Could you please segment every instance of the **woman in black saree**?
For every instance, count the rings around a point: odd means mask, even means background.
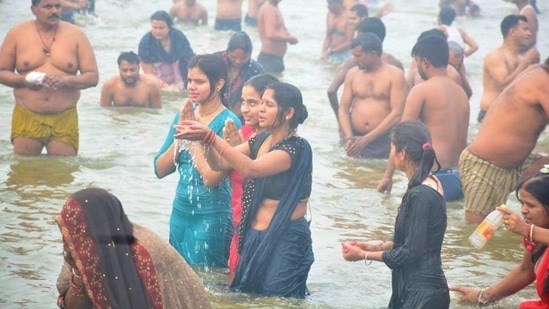
[[[211,134],[209,129],[195,122],[189,121],[175,127],[178,132],[174,137],[197,141],[202,141],[210,167],[215,170],[223,170],[234,169],[241,173],[246,179],[243,197],[243,215],[238,230],[240,259],[231,287],[235,291],[271,296],[303,298],[308,294],[306,283],[310,268],[314,260],[311,235],[308,223],[305,217],[312,184],[312,151],[308,142],[296,134],[297,128],[308,116],[307,110],[303,103],[301,93],[295,86],[277,81],[266,88],[259,112],[259,126],[268,130],[233,148],[222,139]]]

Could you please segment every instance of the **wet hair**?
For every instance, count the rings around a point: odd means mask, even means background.
[[[351,44],[351,48],[356,48],[354,47],[360,46],[363,52],[368,52],[373,51],[380,55],[382,54],[383,50],[382,46],[382,42],[378,36],[372,33],[367,32],[359,35],[354,39]]]
[[[521,189],[529,193],[537,200],[543,205],[545,216],[549,216],[549,173],[540,173],[526,177],[520,181],[516,187],[515,193],[517,200],[521,201],[519,196],[519,192]]]
[[[351,7],[350,10],[351,11],[355,12],[358,17],[364,17],[368,18],[369,14],[368,9],[364,4],[359,4],[361,3],[357,4],[356,4]]]
[[[525,16],[512,14],[512,15],[505,16],[500,25],[501,32],[503,36],[503,38],[506,38],[510,30],[518,25],[521,20],[525,22],[527,22],[527,18]]]
[[[36,6],[40,4],[41,0],[31,0],[31,4],[32,6]]]
[[[435,68],[447,67],[449,59],[449,49],[447,41],[437,36],[427,36],[417,41],[413,48],[411,53],[412,57],[418,57],[427,59]]]
[[[275,92],[273,96],[279,108],[277,117],[280,124],[284,121],[285,114],[290,108],[294,108],[294,115],[289,121],[289,125],[291,130],[297,129],[298,125],[303,123],[308,116],[308,112],[306,107],[303,103],[303,100],[301,92],[298,88],[293,85],[278,81],[267,86],[265,90],[271,89]]]
[[[173,21],[167,12],[163,10],[159,10],[152,14],[150,19],[151,21],[155,20],[164,21],[167,25],[168,28],[172,28],[173,24]]]
[[[422,122],[415,120],[411,121],[403,121],[394,126],[391,136],[391,141],[395,148],[395,153],[404,150],[405,152],[405,158],[418,168],[417,169],[408,184],[408,188],[407,193],[414,187],[422,183],[429,175],[435,162],[437,163],[437,172],[440,168],[440,165],[436,157],[436,154],[431,144],[431,135],[427,127]]]
[[[227,50],[228,51],[233,51],[237,49],[241,49],[246,53],[252,54],[252,42],[250,38],[247,34],[246,32],[240,31],[242,32],[237,32],[233,34],[228,43]]]
[[[140,60],[137,54],[132,51],[128,52],[122,52],[119,56],[117,60],[119,67],[123,60],[131,64],[139,64]]]
[[[521,189],[529,193],[538,201],[539,201],[543,208],[543,212],[545,216],[549,216],[549,173],[544,173],[546,172],[528,176],[522,179],[516,186],[515,195],[518,201],[522,203],[522,201],[520,198],[519,193]],[[541,245],[537,245],[531,253],[531,260],[534,265],[541,257],[544,254],[546,246]],[[543,288],[544,294],[549,290],[549,284],[546,279],[544,283]]]
[[[460,57],[464,55],[463,50],[463,49],[460,45],[460,44],[454,41],[450,41],[448,42],[447,42],[449,50],[452,54],[456,56],[460,56]]]
[[[382,42],[384,41],[386,34],[386,28],[383,22],[380,18],[374,17],[370,17],[360,22],[358,26],[357,27],[357,32],[360,33],[372,33],[376,35],[381,41]]]
[[[225,82],[223,86],[219,92],[222,102],[224,106],[228,107],[227,103],[226,94],[228,86],[228,75],[227,66],[220,57],[215,56],[211,54],[204,54],[200,55],[195,55],[191,60],[188,65],[188,70],[196,67],[202,71],[206,76],[210,84],[210,98],[215,92],[216,83],[221,80],[224,80]]]
[[[276,77],[268,73],[262,73],[251,78],[244,83],[244,86],[250,86],[255,89],[255,91],[260,95],[258,96],[263,96],[263,94],[266,88],[271,84],[280,81]]]
[[[455,10],[451,7],[447,6],[442,6],[439,12],[439,17],[442,24],[450,26],[454,20],[456,16],[456,14]]]
[[[436,28],[434,28],[429,30],[428,30],[421,33],[417,39],[418,41],[428,36],[437,36],[445,40],[447,40],[446,36],[443,31],[440,30]]]

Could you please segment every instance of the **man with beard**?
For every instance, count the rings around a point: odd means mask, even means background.
[[[412,54],[417,64],[417,70],[424,82],[418,84],[411,89],[407,97],[403,114],[402,121],[413,120],[418,120],[424,123],[431,133],[432,139],[432,145],[441,168],[437,170],[435,165],[432,174],[436,176],[442,186],[445,200],[452,201],[461,199],[463,195],[458,170],[459,157],[467,143],[470,109],[467,95],[463,89],[449,77],[447,70],[449,54],[449,47],[445,39],[437,36],[426,36],[418,41],[413,48]],[[385,174],[377,190],[381,192],[390,192],[392,185],[392,179],[395,169],[393,161],[389,159]]]
[[[96,86],[98,82],[98,71],[95,56],[89,40],[81,29],[69,23],[60,22],[61,8],[61,0],[32,0],[31,10],[37,19],[18,24],[7,33],[0,50],[0,83],[14,89],[15,105],[12,118],[11,140],[16,155],[40,155],[45,147],[49,155],[76,156],[79,145],[78,117],[76,105],[80,97],[80,90]]]
[[[100,106],[132,106],[137,107],[162,108],[161,100],[160,87],[156,79],[146,74],[141,75],[140,72],[139,58],[137,54],[133,52],[122,52],[118,58],[119,76],[114,76],[108,79],[103,86],[101,93]]]
[[[382,42],[374,33],[364,33],[354,39],[351,46],[353,58],[357,66],[350,69],[345,78],[344,88],[338,112],[338,117],[340,125],[347,142],[345,148],[348,156],[352,157],[375,158],[388,158],[390,151],[390,132],[392,127],[400,121],[404,108],[404,103],[408,90],[403,71],[395,66],[382,62]]]

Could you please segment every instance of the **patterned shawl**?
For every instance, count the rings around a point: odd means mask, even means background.
[[[79,191],[72,195],[65,204],[60,214],[55,218],[63,235],[63,239],[82,277],[87,294],[92,303],[94,308],[163,308],[161,292],[155,269],[149,252],[142,246],[136,242],[133,233],[133,227],[123,210],[121,203],[115,196],[102,189],[94,188],[87,188]]]

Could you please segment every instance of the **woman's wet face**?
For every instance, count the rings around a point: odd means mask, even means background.
[[[541,202],[537,199],[530,193],[526,189],[524,184],[519,191],[519,200],[521,203],[521,212],[525,221],[528,223],[545,228],[549,228],[549,217],[545,208]]]
[[[151,23],[152,30],[151,31],[154,38],[158,40],[162,40],[168,37],[169,32],[169,28],[166,22],[162,20],[152,20]]]
[[[259,127],[259,118],[258,118],[260,106],[262,99],[261,97],[254,87],[250,85],[243,86],[242,95],[241,112],[243,116],[245,124],[254,127]]]
[[[193,67],[188,70],[188,77],[187,88],[189,97],[193,103],[202,103],[206,101],[211,95],[211,91],[210,82],[206,74],[201,70],[197,67]]]
[[[279,106],[277,102],[274,97],[275,93],[274,89],[267,89],[264,93],[262,99],[261,105],[259,111],[259,127],[269,129],[277,126],[278,122]]]
[[[242,67],[246,64],[250,62],[251,54],[244,51],[243,49],[237,48],[237,49],[230,51],[228,51],[228,59],[232,67],[238,69]]]

